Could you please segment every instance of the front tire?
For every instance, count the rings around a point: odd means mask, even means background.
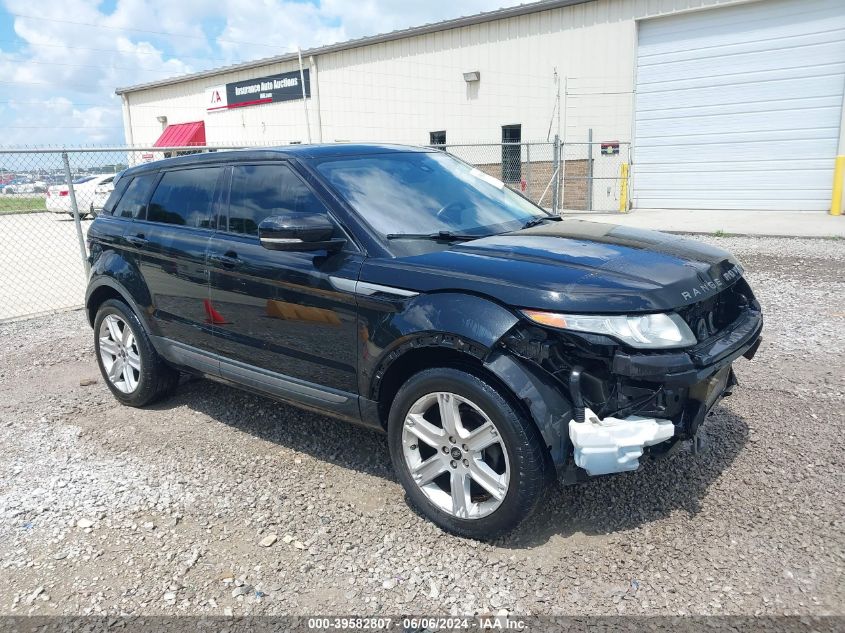
[[[546,448],[535,425],[486,379],[451,367],[424,370],[410,378],[400,389],[391,408],[388,425],[389,447],[394,467],[412,505],[441,528],[456,535],[477,539],[492,539],[509,532],[532,513],[543,494],[548,480]]]
[[[178,383],[179,373],[164,362],[157,353],[135,313],[122,301],[111,299],[104,302],[98,310],[94,323],[96,357],[103,377],[112,394],[123,404],[135,407],[142,407],[157,401],[170,394]]]

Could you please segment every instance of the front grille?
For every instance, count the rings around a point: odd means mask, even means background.
[[[754,298],[745,280],[741,279],[730,287],[703,301],[678,310],[681,316],[689,326],[699,342],[708,339],[734,322]]]

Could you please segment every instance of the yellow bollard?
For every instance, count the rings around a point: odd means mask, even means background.
[[[628,209],[628,187],[629,167],[629,163],[622,163],[620,170],[620,188],[619,211],[621,213],[627,213]]]
[[[845,179],[845,155],[838,155],[835,161],[834,180],[833,184],[830,214],[836,216],[841,215],[842,211],[843,179]]]

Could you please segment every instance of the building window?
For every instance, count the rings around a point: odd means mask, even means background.
[[[446,142],[446,133],[445,129],[440,131],[433,131],[428,134],[430,138],[429,143],[431,146],[445,146]],[[438,148],[442,150],[442,147]]]
[[[502,181],[514,183],[521,181],[521,124],[502,126]]]

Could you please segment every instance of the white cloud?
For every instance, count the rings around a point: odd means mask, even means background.
[[[266,57],[294,50],[299,46],[303,48],[339,41],[348,38],[343,25],[333,27],[331,19],[322,8],[309,3],[301,2],[254,0],[242,0],[242,2],[227,4],[223,10],[227,26],[217,39],[221,50],[232,56],[240,53],[244,47],[240,42],[255,42],[257,46],[247,47],[254,57]]]
[[[118,0],[112,14],[102,13],[99,0],[39,0],[36,8],[31,0],[0,0],[13,17],[14,29],[23,46],[0,51],[0,109],[0,145],[123,143],[120,101],[114,94],[115,88],[294,50],[298,46],[307,48],[497,8],[508,0],[480,0],[409,2],[405,0],[324,0],[314,3],[291,0],[246,0],[215,2],[204,0]],[[214,24],[214,33],[203,33],[203,24]]]
[[[434,0],[418,1],[396,0],[322,0],[321,5],[323,13],[341,21],[349,37],[354,38],[441,21],[447,19],[471,15],[518,3],[511,0],[463,0],[456,2],[452,0]]]
[[[121,114],[119,108],[104,106],[78,107],[66,97],[50,97],[34,100],[28,97],[20,99],[12,99],[5,105],[4,120],[14,120],[14,128],[4,131],[3,145],[18,146],[101,144],[112,142],[116,133],[121,135]]]

